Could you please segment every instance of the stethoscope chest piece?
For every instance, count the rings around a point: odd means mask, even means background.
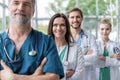
[[[68,66],[69,62],[68,64],[68,61],[65,61],[64,64],[66,66]]]
[[[32,51],[29,52],[30,57],[31,56],[35,56],[36,54],[36,50],[35,52],[32,48]]]

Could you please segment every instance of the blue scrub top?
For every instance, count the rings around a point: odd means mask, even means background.
[[[32,30],[23,44],[18,54],[19,55],[15,55],[15,46],[11,39],[8,37],[6,32],[3,32],[0,36],[0,59],[4,60],[8,66],[12,69],[14,73],[21,74],[29,75],[33,74],[36,69],[40,64],[44,57],[47,57],[47,61],[45,65],[44,64],[43,72],[48,72],[52,73],[59,74],[61,78],[64,76],[63,67],[58,55],[57,49],[54,41],[52,37],[44,34],[35,30]],[[16,59],[17,61],[13,63],[11,63],[11,62],[8,58],[5,53],[4,46],[5,46],[7,52],[10,57],[13,61],[14,60],[16,56]],[[32,49],[36,51],[37,53],[36,55],[32,56],[29,55],[29,53]],[[0,64],[0,69],[1,71],[2,67]]]

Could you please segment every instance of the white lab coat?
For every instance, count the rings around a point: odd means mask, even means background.
[[[63,64],[64,71],[66,71],[66,69],[70,69],[75,70],[75,72],[72,77],[66,79],[66,77],[65,77],[62,79],[60,80],[83,80],[84,70],[84,59],[80,46],[79,46],[75,44],[70,44],[69,49],[69,51],[66,51],[62,62]],[[66,63],[67,53],[68,55],[68,61],[67,59],[68,64],[66,64]],[[59,56],[61,54],[59,51]]]
[[[95,73],[96,75],[95,71],[96,73],[95,69],[96,70],[94,66],[94,64],[97,59],[97,54],[98,50],[96,42],[96,38],[91,34],[88,32],[83,30],[84,34],[82,36],[81,40],[81,44],[80,45],[84,54],[85,64],[85,70],[84,79],[87,80],[96,80],[96,79]],[[88,50],[93,50],[93,54],[91,55],[86,55],[86,54]]]
[[[106,61],[105,62],[101,60],[98,59],[96,62],[96,67],[97,67],[96,71],[97,79],[95,80],[99,80],[99,68],[106,67],[108,67],[109,65],[110,69],[110,80],[120,80],[120,73],[119,69],[120,65],[120,60],[119,60],[112,58],[113,54],[115,54],[114,51],[115,46],[116,47],[120,49],[119,45],[113,41],[109,40],[107,43],[107,46],[106,47],[109,53],[109,56],[106,57]],[[97,41],[98,46],[99,50],[99,55],[103,55],[104,49],[104,44],[102,40],[101,39]]]

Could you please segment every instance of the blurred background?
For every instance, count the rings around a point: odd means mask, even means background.
[[[111,39],[118,42],[120,45],[120,26],[119,28],[120,22],[120,0],[36,0],[36,10],[34,15],[32,19],[32,26],[33,28],[43,32],[43,33],[47,33],[47,28],[49,20],[53,14],[58,13],[56,12],[61,12],[65,14],[66,14],[69,9],[74,7],[78,7],[82,10],[84,15],[84,19],[82,25],[83,29],[84,29],[90,32],[96,36],[98,38],[99,35],[97,30],[98,26],[98,22],[103,18],[109,18],[112,24],[112,29],[113,27],[112,33],[110,35],[110,39]],[[4,31],[5,30],[9,27],[9,19],[8,4],[8,0],[0,0],[0,32]]]

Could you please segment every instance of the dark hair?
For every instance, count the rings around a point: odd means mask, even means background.
[[[65,35],[65,39],[68,44],[68,46],[71,41],[71,37],[73,37],[71,35],[69,22],[66,16],[62,13],[57,13],[53,15],[50,20],[48,26],[48,34],[52,36],[53,36],[54,39],[53,29],[52,31],[53,25],[53,23],[55,19],[60,17],[64,19],[65,21],[66,26],[66,30],[67,30]]]
[[[83,13],[81,9],[77,8],[74,8],[70,9],[67,13],[67,17],[69,17],[69,15],[71,12],[78,11],[83,19]]]

